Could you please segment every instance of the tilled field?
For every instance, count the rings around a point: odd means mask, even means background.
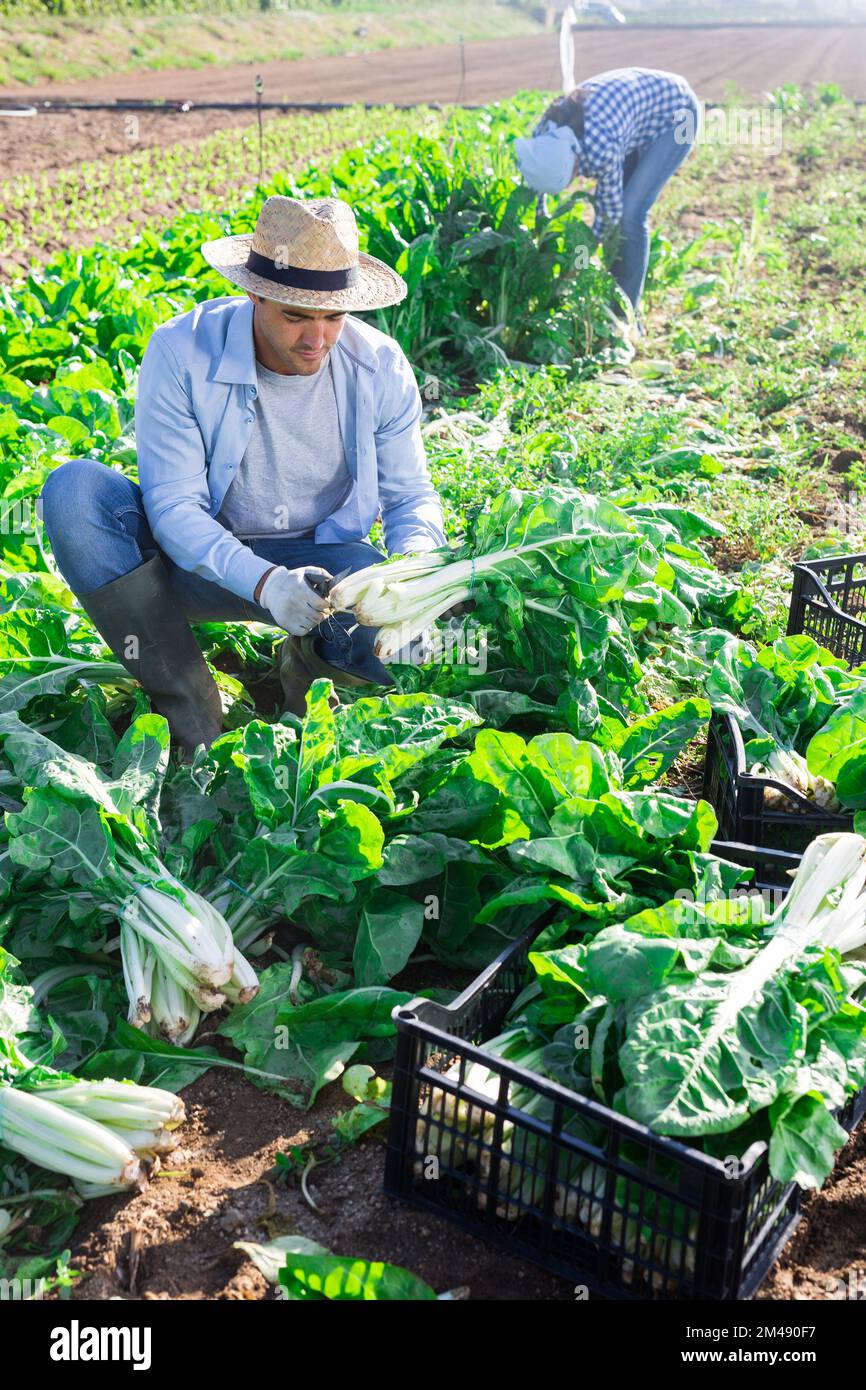
[[[553,30],[540,35],[476,42],[464,45],[462,66],[459,44],[298,60],[232,67],[141,73],[30,89],[20,85],[0,89],[0,97],[31,100],[67,97],[95,100],[252,101],[254,73],[261,72],[267,100],[303,102],[430,102],[484,102],[508,97],[524,89],[550,90],[559,87],[558,32]],[[634,64],[684,73],[703,99],[721,100],[731,87],[756,99],[780,83],[837,82],[850,97],[866,98],[866,26],[847,25],[809,26],[741,26],[737,27],[588,30],[575,35],[577,78],[609,68]]]

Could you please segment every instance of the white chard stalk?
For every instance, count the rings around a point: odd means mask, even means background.
[[[447,552],[436,551],[372,566],[348,576],[332,589],[329,596],[334,611],[351,611],[361,625],[380,628],[374,652],[383,661],[393,656],[433,623],[445,611],[470,597],[477,579],[497,570],[517,566],[527,570],[522,557],[576,538],[568,534],[553,536],[541,541],[480,555],[473,559],[451,560]]]
[[[39,1095],[8,1085],[0,1088],[0,1143],[41,1167],[63,1174],[84,1184],[114,1191],[139,1185],[143,1177],[140,1159],[131,1146],[109,1128]]]
[[[94,1121],[109,1124],[114,1128],[164,1127],[168,1129],[177,1128],[185,1120],[185,1108],[182,1100],[172,1093],[161,1088],[141,1086],[134,1083],[109,1079],[99,1081],[77,1080],[66,1085],[50,1085],[43,1088],[43,1095],[54,1103],[78,1111]]]
[[[124,979],[129,1003],[128,1021],[133,1026],[140,1028],[151,1019],[151,1005],[150,1001],[156,957],[148,944],[130,926],[122,923],[120,935],[121,955]]]
[[[184,1045],[193,1035],[202,1014],[221,1008],[226,1002],[247,1003],[259,992],[258,977],[235,944],[230,927],[221,913],[202,896],[184,888],[167,874],[166,882],[182,891],[184,901],[151,885],[138,885],[121,910],[121,949],[125,981],[130,1002],[129,1022],[140,1028],[153,1021],[157,1030],[171,1042]]]
[[[184,894],[194,911],[174,897],[148,886],[141,886],[126,906],[124,916],[139,934],[156,947],[161,955],[173,959],[196,980],[209,989],[214,989],[231,978],[233,967],[233,946],[228,928],[214,930],[216,915],[210,910],[202,910],[203,899],[192,893]]]
[[[193,997],[183,989],[164,967],[162,961],[158,961],[154,974],[151,1000],[152,1012],[151,1031],[156,1035],[161,1034],[168,1041],[179,1046],[185,1046],[193,1037],[201,1018],[201,1009]]]
[[[168,1154],[177,1147],[179,1140],[175,1134],[163,1126],[153,1129],[135,1130],[124,1128],[114,1129],[119,1137],[141,1158],[148,1160],[158,1159],[162,1155]],[[107,1126],[113,1130],[115,1126]]]
[[[841,806],[832,783],[822,776],[812,774],[804,757],[795,751],[788,751],[776,747],[764,761],[754,763],[748,771],[754,776],[766,776],[779,779],[801,795],[827,810],[834,812],[841,810]],[[767,787],[764,792],[764,801],[768,808],[783,809],[791,804],[777,788]]]
[[[258,977],[254,969],[240,952],[236,950],[234,960],[234,969],[231,978],[223,987],[223,991],[230,1004],[244,1004],[250,1002],[257,994],[259,990],[259,984]]]

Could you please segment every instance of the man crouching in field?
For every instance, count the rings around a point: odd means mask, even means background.
[[[185,750],[214,741],[221,729],[220,696],[190,629],[189,621],[236,620],[275,623],[289,634],[279,655],[286,708],[302,714],[306,690],[316,676],[328,676],[337,684],[390,683],[387,671],[373,654],[375,629],[355,626],[350,614],[323,619],[331,579],[384,559],[366,538],[380,511],[388,553],[421,552],[444,544],[442,509],[429,475],[419,427],[422,402],[410,367],[397,342],[350,314],[398,303],[408,289],[400,276],[376,258],[360,254],[353,210],[339,200],[300,201],[276,195],[264,202],[254,234],[226,237],[203,246],[205,260],[248,294],[211,299],[158,327],[148,344],[139,378],[135,425],[140,486],[118,471],[87,458],[70,461],[51,474],[43,489],[43,521],[61,572],[104,639],[168,720],[174,742]]]

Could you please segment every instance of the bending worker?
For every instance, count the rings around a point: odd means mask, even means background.
[[[60,570],[104,639],[168,720],[173,740],[184,750],[211,743],[221,730],[221,700],[188,622],[236,619],[276,624],[289,634],[279,653],[285,708],[303,714],[305,693],[314,678],[327,675],[336,685],[391,684],[387,670],[373,654],[375,628],[356,627],[350,614],[323,619],[330,579],[384,559],[366,538],[380,511],[388,553],[422,552],[444,544],[442,509],[428,472],[420,431],[421,400],[410,365],[395,341],[351,314],[400,302],[408,289],[400,276],[378,259],[360,253],[352,208],[337,199],[304,201],[275,195],[265,200],[253,234],[226,237],[203,246],[204,258],[247,295],[206,300],[157,328],[147,346],[139,378],[135,420],[139,483],[100,462],[78,458],[51,473],[43,489],[43,521]]]
[[[649,211],[694,144],[699,124],[699,103],[686,80],[675,74],[649,69],[627,68],[605,72],[589,79],[548,107],[530,138],[515,140],[515,151],[523,180],[540,194],[561,194],[577,176],[596,178],[594,235],[611,244],[611,272],[636,310],[642,296],[649,257]]]

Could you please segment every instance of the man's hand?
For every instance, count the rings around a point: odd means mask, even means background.
[[[270,612],[276,624],[294,636],[304,636],[320,623],[330,610],[328,599],[320,594],[307,580],[307,576],[321,588],[326,589],[333,577],[327,570],[319,567],[304,567],[290,570],[278,565],[267,574],[262,585],[258,601]]]

